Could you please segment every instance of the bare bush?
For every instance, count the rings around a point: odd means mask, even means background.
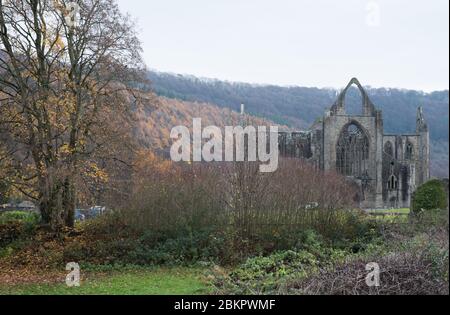
[[[270,174],[260,173],[258,163],[210,163],[176,164],[154,158],[152,162],[142,165],[142,170],[136,173],[135,180],[134,198],[124,211],[129,221],[142,228],[163,230],[187,227],[194,229],[217,227],[222,230],[228,226],[240,237],[249,238],[270,234],[289,233],[294,230],[315,229],[324,234],[344,234],[349,228],[348,223],[354,215],[352,211],[354,191],[342,177],[334,173],[326,173],[317,170],[305,162],[294,160],[281,160],[278,171]]]
[[[330,270],[323,270],[318,274],[308,278],[290,282],[283,290],[292,294],[319,295],[449,295],[448,270],[448,233],[442,229],[441,233],[434,234],[432,240],[429,236],[422,245],[403,251],[394,252],[384,257],[370,259],[360,259],[349,262]],[[366,265],[372,261],[378,262],[380,269],[380,287],[369,287],[366,283],[367,270]]]
[[[236,227],[247,236],[266,231],[277,233],[281,231],[288,232],[294,230],[313,228],[324,233],[329,232],[333,229],[341,227],[353,207],[353,199],[354,191],[343,178],[335,173],[319,171],[309,164],[303,161],[291,159],[285,159],[280,161],[279,169],[274,173],[265,174],[259,172],[257,163],[237,163],[228,165],[227,172],[223,175],[224,181],[224,194]]]
[[[147,151],[143,151],[136,158],[135,171],[133,177],[132,198],[127,204],[122,206],[122,213],[127,223],[139,229],[159,231],[168,231],[186,228],[196,229],[196,228],[217,226],[219,220],[223,218],[223,206],[218,198],[219,182],[215,171],[206,165],[193,164],[179,165],[155,156]]]

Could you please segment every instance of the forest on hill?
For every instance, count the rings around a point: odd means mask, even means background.
[[[172,141],[170,137],[171,129],[176,126],[186,126],[191,129],[194,118],[202,118],[202,124],[204,127],[212,125],[222,127],[230,125],[235,125],[242,119],[239,113],[228,108],[222,108],[208,103],[192,102],[184,101],[162,97],[152,97],[153,105],[151,108],[145,107],[137,111],[137,126],[135,130],[135,136],[137,140],[142,147],[150,149],[160,155],[168,157]],[[250,115],[246,115],[246,121],[252,125],[261,126],[270,126],[275,124],[266,119],[255,117]],[[287,130],[286,126],[279,126],[281,130]]]
[[[283,87],[271,85],[257,85],[242,83],[237,83],[208,79],[201,79],[197,77],[157,72],[150,72],[149,76],[154,90],[159,96],[191,102],[202,102],[212,104],[238,112],[241,103],[245,103],[247,112],[255,116],[264,118],[295,129],[308,129],[316,120],[321,118],[326,110],[333,104],[339,91],[334,89],[297,87]],[[448,163],[449,151],[449,96],[448,91],[438,91],[430,93],[411,90],[366,87],[366,91],[377,108],[383,110],[385,133],[414,133],[415,127],[417,106],[423,106],[426,117],[430,127],[432,147],[432,175],[438,177],[448,177],[449,171]],[[361,111],[361,97],[359,91],[355,88],[349,91],[346,98],[346,106],[347,112],[356,114]]]

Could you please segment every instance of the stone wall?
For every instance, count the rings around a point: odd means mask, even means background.
[[[354,126],[363,132],[368,140],[368,159],[363,159],[362,163],[368,163],[364,167],[364,173],[357,176],[348,176],[361,188],[361,208],[405,208],[410,206],[410,198],[417,187],[429,179],[429,131],[421,109],[418,110],[416,126],[416,134],[406,135],[384,135],[382,112],[377,110],[357,79],[352,79],[349,84],[342,92],[335,103],[328,112],[326,112],[321,122],[315,124],[311,131],[307,131],[295,133],[280,133],[280,154],[285,157],[306,159],[310,161],[320,169],[327,171],[337,170],[337,156],[338,142],[348,126]],[[358,116],[345,114],[345,94],[352,85],[356,85],[361,90],[363,114]],[[349,141],[353,141],[350,136]]]

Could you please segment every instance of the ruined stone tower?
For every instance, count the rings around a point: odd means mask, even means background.
[[[376,109],[362,86],[357,79],[353,78],[347,86],[340,94],[331,109],[326,112],[321,122],[316,123],[310,131],[291,133],[280,133],[280,155],[287,157],[302,158],[310,161],[322,170],[339,172],[357,185],[360,191],[358,197],[361,207],[373,209],[386,208],[410,208],[411,196],[417,187],[429,179],[429,162],[430,158],[429,139],[429,130],[423,114],[422,107],[418,109],[415,134],[394,135],[384,134],[382,112]],[[345,100],[346,92],[354,85],[360,90],[362,97],[362,115],[350,115],[346,113]]]

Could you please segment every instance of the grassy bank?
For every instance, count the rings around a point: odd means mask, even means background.
[[[160,268],[156,269],[125,270],[99,273],[93,272],[83,275],[80,287],[67,287],[62,279],[56,283],[46,284],[39,283],[29,284],[5,285],[0,284],[0,295],[198,295],[211,293],[212,288],[204,276],[202,270],[186,268],[174,268],[172,269]]]

